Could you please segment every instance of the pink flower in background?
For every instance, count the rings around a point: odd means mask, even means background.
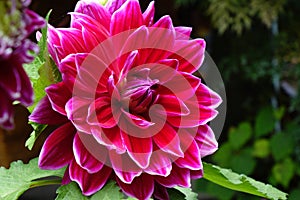
[[[27,8],[30,2],[31,1],[10,0],[12,1],[0,1],[0,7],[1,11],[6,13],[1,13],[0,26],[0,127],[7,129],[12,129],[14,124],[13,119],[13,107],[12,103],[15,101],[19,101],[23,105],[28,106],[33,103],[33,92],[31,84],[22,66],[22,64],[31,62],[34,58],[30,53],[30,51],[35,52],[39,51],[37,45],[26,38],[34,31],[44,26],[45,24],[44,20],[35,13]]]
[[[30,117],[31,121],[43,124],[60,125],[47,139],[40,154],[39,165],[42,169],[57,169],[68,165],[63,182],[76,181],[85,195],[90,195],[101,189],[109,179],[114,179],[125,194],[140,199],[147,199],[153,196],[158,199],[168,199],[167,189],[175,186],[190,187],[191,179],[202,177],[203,168],[201,158],[214,152],[217,148],[217,143],[214,135],[207,123],[217,115],[216,107],[221,103],[220,97],[201,82],[200,78],[192,75],[201,65],[204,59],[205,43],[202,39],[189,40],[191,29],[187,27],[174,27],[169,16],[165,16],[154,23],[154,1],[142,14],[138,0],[110,0],[104,7],[95,0],[82,0],[76,5],[75,12],[71,13],[71,28],[54,28],[49,25],[48,42],[49,52],[56,63],[62,75],[62,82],[46,87],[47,96],[42,99]]]

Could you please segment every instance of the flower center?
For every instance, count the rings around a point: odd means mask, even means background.
[[[157,97],[156,89],[158,84],[158,80],[151,80],[148,75],[149,75],[149,70],[147,69],[142,69],[142,70],[131,72],[128,73],[126,77],[122,79],[120,83],[121,87],[119,89],[121,96],[123,107],[128,108],[125,110],[129,110],[130,113],[135,114],[142,114],[146,112],[147,112],[150,107],[155,101]]]

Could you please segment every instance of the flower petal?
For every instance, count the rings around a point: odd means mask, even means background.
[[[12,103],[10,99],[6,97],[5,93],[1,87],[0,88],[0,93],[3,95],[0,95],[0,127],[2,127],[6,129],[13,129],[14,125],[12,124],[14,123],[13,108]]]
[[[184,154],[183,153],[180,146],[180,139],[177,134],[177,133],[172,126],[171,126],[167,123],[165,123],[165,124],[161,131],[154,135],[153,138],[154,141],[159,148],[163,151],[169,154],[173,155],[177,157],[183,157]]]
[[[150,72],[149,76],[152,80],[156,79],[159,80],[160,84],[162,84],[173,78],[174,76],[177,72],[178,64],[179,64],[177,60],[175,59],[163,59],[154,64],[149,66],[150,70]]]
[[[105,6],[107,9],[111,14],[118,10],[124,3],[125,2],[127,1],[125,0],[108,0],[108,1],[105,5]]]
[[[79,185],[84,195],[91,195],[95,193],[101,189],[107,181],[111,174],[112,170],[112,169],[106,166],[103,166],[103,167],[99,172],[92,174],[89,173],[78,165],[74,159],[70,164],[69,168],[69,172],[71,180],[76,181]]]
[[[112,109],[113,105],[111,103],[111,98],[107,96],[101,96],[103,97],[98,97],[90,106],[88,112],[88,123],[92,125],[99,125],[100,127],[107,128],[111,128],[117,125],[121,112],[118,112],[118,109]]]
[[[203,169],[199,170],[192,170],[190,171],[190,175],[192,179],[199,179],[203,177]]]
[[[75,159],[78,165],[84,169],[89,173],[95,173],[102,169],[103,165],[104,164],[92,156],[85,146],[81,141],[80,137],[76,134],[74,139],[73,146],[73,150]]]
[[[118,183],[123,192],[127,195],[138,199],[141,200],[145,200],[150,198],[154,191],[154,182],[153,177],[145,174],[140,175],[142,176],[137,177],[133,180],[131,184],[126,184],[121,181],[118,178],[117,181]]]
[[[147,26],[151,26],[153,24],[154,18],[155,7],[154,6],[154,1],[151,1],[146,10],[143,14],[144,24]]]
[[[42,98],[36,106],[32,113],[29,117],[29,120],[36,123],[43,124],[54,125],[66,123],[68,121],[66,117],[57,112],[52,109],[51,104],[48,97],[46,96]]]
[[[75,96],[69,99],[65,106],[65,108],[68,119],[72,121],[77,130],[90,134],[91,130],[90,132],[91,127],[86,121],[87,114],[88,112],[88,108],[90,104],[90,100],[89,100]]]
[[[115,152],[117,151],[111,150],[109,153],[110,160],[115,173],[118,178],[119,179],[123,182],[129,184],[133,181],[134,178],[141,175],[142,171],[142,169],[138,166],[136,164],[126,153],[124,154],[119,154]]]
[[[164,108],[164,110],[157,111],[159,112],[159,113],[168,115],[169,116],[185,116],[189,114],[190,112],[188,108],[184,103],[184,102],[175,96],[173,95],[159,95],[158,100],[157,98],[156,104],[159,104],[163,106]]]
[[[182,158],[178,158],[175,162],[179,167],[183,168],[187,168],[192,170],[196,170],[203,169],[200,152],[199,148],[193,137],[185,130],[181,128],[179,134],[181,142],[181,147],[184,152],[184,157]]]
[[[181,117],[175,116],[168,116],[167,121],[172,125],[176,127],[185,127],[187,128],[196,127],[200,125],[203,125],[215,118],[218,113],[218,111],[214,110],[214,109],[199,105],[198,106],[198,102],[185,101],[185,105],[187,106],[190,111],[190,114],[185,116],[179,116]]]
[[[151,156],[150,163],[148,167],[143,171],[147,173],[147,174],[154,175],[163,176],[165,177],[169,175],[172,169],[172,163],[168,155],[165,153],[159,150],[158,150],[154,152],[153,153]]]
[[[102,144],[103,144],[109,148],[111,149],[115,149],[117,153],[124,153],[126,150],[125,146],[124,146],[120,131],[119,127],[117,126],[116,126],[112,128],[102,128],[102,132],[93,132],[94,137]]]
[[[68,164],[69,164],[73,157],[72,145],[74,136],[76,131],[71,123],[67,123],[54,130],[51,134],[46,140],[44,144],[40,153],[39,160],[39,167],[42,169],[46,169],[53,170],[61,168]]]
[[[140,167],[144,169],[148,167],[150,162],[150,158],[152,153],[153,146],[152,148],[152,139],[150,138],[140,138],[129,135],[131,132],[132,131],[127,129],[125,133],[123,129],[121,132],[121,135],[123,139],[125,146],[128,151],[128,153],[132,160]]]
[[[200,150],[201,157],[203,157],[211,154],[215,152],[218,148],[218,144],[216,140],[215,136],[211,128],[207,125],[201,125],[203,126],[199,126],[195,139],[197,143]]]
[[[176,97],[184,101],[188,99],[197,100],[196,97],[195,93],[197,89],[201,83],[201,79],[195,76],[188,73],[178,72],[172,77],[172,79],[162,84],[163,87],[161,87],[156,91],[160,94],[175,94]]]
[[[107,9],[98,2],[96,1],[79,1],[76,5],[75,10],[73,11],[78,12],[84,14],[85,14],[91,17],[102,24],[108,31],[109,29],[109,27],[111,18],[111,14]]]
[[[143,18],[138,0],[129,0],[131,1],[126,1],[117,11],[112,14],[111,23],[111,28],[110,26],[111,34],[114,35],[132,29],[142,26],[143,22]]]
[[[155,183],[154,191],[153,196],[156,198],[154,199],[161,200],[168,200],[170,199],[169,196],[168,192],[166,188],[166,187],[163,186],[157,183]]]
[[[155,180],[160,184],[166,187],[171,188],[177,186],[186,187],[190,187],[191,185],[190,174],[190,170],[185,168],[179,168],[178,166],[174,165],[170,175],[166,177],[158,176],[155,177]]]
[[[201,83],[198,88],[196,92],[196,94],[198,101],[199,105],[206,106],[210,108],[216,108],[222,103],[222,99],[221,98],[217,93],[213,91],[208,87],[205,85]]]
[[[8,99],[14,100],[21,97],[21,86],[22,88],[21,82],[21,78],[19,73],[18,72],[17,67],[13,66],[9,66],[8,62],[6,61],[2,62],[1,61],[0,76],[0,87],[4,89],[5,89],[7,96]],[[12,65],[16,65],[18,63],[12,63]],[[3,93],[0,94],[3,95]]]
[[[176,40],[174,46],[174,54],[170,56],[170,58],[174,58],[179,60],[180,64],[178,70],[184,72],[192,73],[196,71],[201,65],[203,63],[205,51],[205,41],[202,39],[196,39],[192,40]]]
[[[54,110],[63,115],[66,115],[65,106],[67,102],[71,97],[72,95],[70,91],[68,89],[63,82],[61,82],[59,83],[50,85],[45,89],[48,97],[53,109]]]
[[[189,40],[190,38],[190,34],[191,36],[192,29],[191,27],[187,27],[179,26],[180,27],[175,27],[176,35],[176,40]]]

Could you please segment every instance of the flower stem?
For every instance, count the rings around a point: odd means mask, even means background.
[[[60,179],[52,179],[48,180],[42,180],[32,181],[31,186],[30,184],[30,188],[40,187],[41,186],[56,185],[60,185],[62,180]]]

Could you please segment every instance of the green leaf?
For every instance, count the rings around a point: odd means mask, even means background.
[[[104,200],[121,199],[125,196],[120,192],[120,188],[117,186],[115,182],[111,181],[105,185],[102,189],[91,197],[91,200],[100,200],[98,199]]]
[[[41,170],[38,166],[38,159],[36,158],[31,160],[28,164],[25,164],[21,161],[12,162],[9,169],[2,167],[0,169],[0,199],[7,200],[17,200],[20,195],[30,188],[36,187],[42,185],[46,185],[47,183],[52,184],[61,182],[61,180],[35,180],[38,179],[43,178],[51,176],[55,176],[62,177],[64,173],[65,169],[55,170]]]
[[[273,135],[270,141],[271,152],[273,156],[276,161],[279,161],[287,157],[293,152],[294,148],[294,141],[292,137],[290,135],[282,133],[278,133],[278,134]]]
[[[259,139],[261,140],[256,140],[254,144],[253,155],[254,156],[258,158],[266,158],[270,153],[270,144],[269,140],[265,139]]]
[[[85,196],[83,196],[81,191],[77,184],[75,182],[71,182],[71,183],[62,186],[57,189],[57,194],[56,200],[75,200],[73,199],[80,200],[88,200],[89,198]]]
[[[256,118],[255,127],[255,135],[257,138],[262,136],[266,135],[272,131],[273,131],[275,124],[275,119],[274,115],[273,110],[271,107],[264,107],[258,114]]]
[[[275,188],[270,185],[259,182],[249,177],[232,172],[232,170],[228,169],[221,168],[217,166],[206,163],[203,163],[204,171],[204,178],[212,182],[227,188],[238,191],[247,193],[266,198],[271,199],[287,199],[287,194]]]
[[[26,147],[30,150],[32,150],[33,146],[34,146],[35,142],[40,135],[45,129],[47,126],[48,125],[38,124],[33,122],[29,122],[32,126],[34,130],[33,131],[30,135],[30,136],[27,140],[25,144]]]
[[[235,150],[239,149],[244,146],[246,142],[248,142],[251,137],[252,133],[252,129],[250,123],[246,122],[242,122],[244,123],[239,124],[238,128],[232,128],[229,133],[229,140],[230,144]]]
[[[29,77],[33,87],[35,96],[33,105],[27,108],[31,113],[35,107],[40,100],[46,95],[45,90],[46,87],[53,83],[61,81],[61,76],[59,72],[57,67],[51,59],[48,52],[47,45],[47,25],[46,27],[42,29],[42,36],[38,44],[40,50],[38,54],[38,55],[35,56],[35,60],[31,63],[23,65],[26,72]],[[46,21],[48,22],[49,17],[51,13],[51,11],[49,11],[46,17]]]
[[[197,200],[198,198],[198,194],[194,192],[193,192],[191,188],[187,188],[179,187],[178,188],[177,186],[173,188],[179,191],[185,195],[185,198],[183,199],[188,200]]]
[[[221,164],[226,167],[230,167],[230,162],[232,158],[232,155],[233,151],[231,145],[227,142],[225,143],[223,143],[221,147],[218,150],[212,157],[213,161],[219,164]]]
[[[289,184],[295,173],[295,166],[291,158],[287,158],[282,162],[278,163],[274,166],[273,167],[272,172],[276,181],[282,185],[286,188],[290,185]]]
[[[252,150],[253,149],[247,148],[237,154],[232,156],[231,162],[231,166],[232,170],[237,171],[235,172],[242,173],[248,175],[249,175],[254,171],[256,164],[256,163],[255,159],[251,156]]]
[[[292,191],[289,196],[289,200],[298,200],[300,196],[300,188],[299,188],[292,190]]]
[[[99,191],[93,195],[88,197],[83,195],[80,189],[76,183],[72,182],[69,184],[59,187],[57,191],[58,196],[57,194],[56,200],[75,200],[73,199],[80,200],[99,200],[97,199],[106,200],[112,200],[123,199],[124,195],[120,192],[120,188],[112,181],[110,181]]]

